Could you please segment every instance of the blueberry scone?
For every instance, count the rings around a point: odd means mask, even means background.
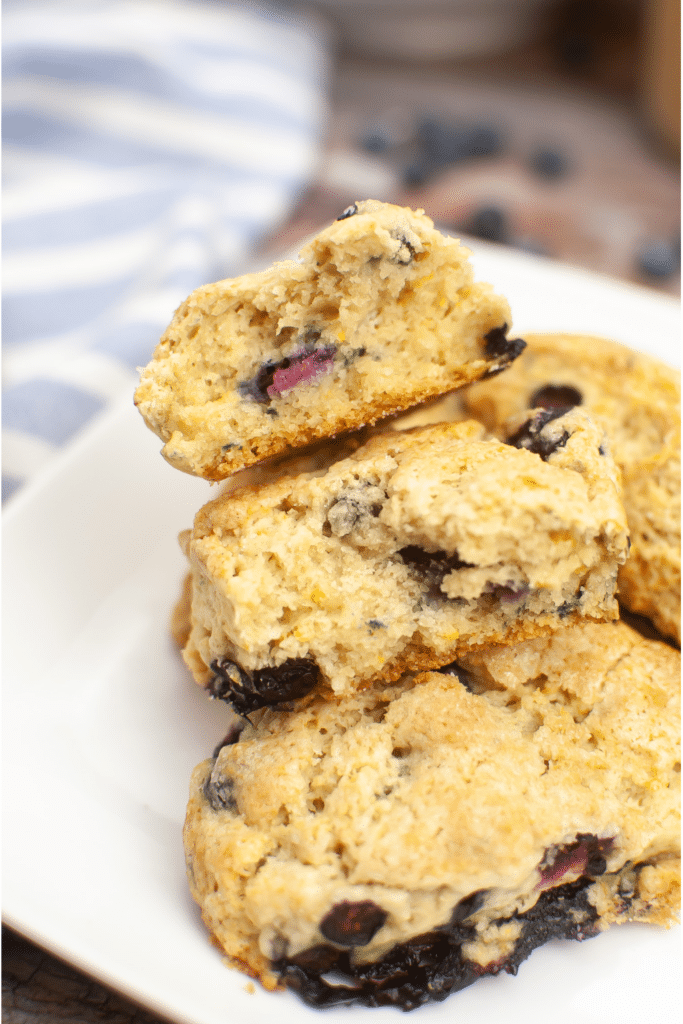
[[[184,833],[189,885],[207,926],[232,963],[273,989],[285,983],[316,1007],[341,1002],[413,1008],[463,988],[482,976],[515,971],[532,950],[552,938],[586,939],[616,923],[642,921],[667,926],[675,921],[680,887],[680,796],[679,652],[617,623],[583,623],[510,647],[491,646],[437,672],[407,675],[388,687],[375,686],[330,700],[313,693],[284,715],[265,708],[194,771]]]
[[[522,340],[509,338],[510,306],[486,284],[474,282],[468,251],[455,239],[441,235],[422,212],[369,200],[355,204],[303,248],[299,262],[282,262],[265,271],[200,287],[180,306],[142,376],[134,399],[148,426],[164,441],[163,455],[175,468],[218,481],[248,466],[319,439],[361,427],[502,370],[525,348]]]
[[[680,641],[680,375],[660,361],[604,339],[566,334],[524,335],[529,345],[520,359],[501,379],[472,386],[461,397],[468,411],[500,435],[509,416],[532,406],[551,408],[582,406],[604,427],[623,478],[623,499],[632,539],[631,555],[619,573],[619,598],[630,611],[649,617],[663,634]]]
[[[360,430],[339,438],[329,439],[287,456],[271,460],[266,464],[255,465],[227,479],[221,486],[221,495],[227,495],[241,486],[258,486],[272,482],[283,476],[324,471],[335,462],[354,453],[371,436],[367,430]],[[191,629],[192,585],[192,574],[188,572],[183,577],[178,598],[172,608],[170,622],[170,632],[178,647],[182,649],[187,643]],[[441,421],[442,412],[434,412],[435,422]],[[395,429],[401,429],[400,424],[396,421]],[[450,404],[443,407],[450,411]],[[424,415],[429,416],[429,412],[425,410]]]
[[[440,667],[466,649],[488,642],[514,642],[583,618],[602,620],[617,617],[616,574],[627,553],[628,537],[614,463],[604,445],[604,435],[580,409],[554,419],[537,410],[516,424],[511,445],[488,438],[480,423],[465,421],[377,435],[350,457],[334,463],[326,472],[302,474],[222,496],[200,509],[192,530],[180,535],[193,574],[191,630],[183,655],[197,682],[241,712],[297,698],[321,684],[340,694],[378,679],[393,681],[404,671]]]

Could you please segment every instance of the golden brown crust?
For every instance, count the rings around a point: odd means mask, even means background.
[[[171,634],[175,642],[180,649],[184,648],[188,641],[191,629],[192,578],[192,573],[187,573],[183,579],[180,595],[172,610],[170,626]]]

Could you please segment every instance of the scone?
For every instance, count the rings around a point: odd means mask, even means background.
[[[303,248],[300,260],[276,264],[269,270],[201,287],[180,306],[142,376],[134,399],[148,426],[164,441],[163,455],[175,468],[218,481],[251,465],[322,438],[362,427],[503,369],[524,349],[524,341],[507,337],[511,316],[508,304],[486,284],[474,283],[468,251],[455,239],[441,235],[422,212],[369,200],[356,204]]]
[[[232,963],[272,989],[285,982],[313,1006],[344,1002],[412,1008],[444,997],[485,975],[515,971],[533,949],[552,938],[587,939],[615,923],[639,920],[667,926],[675,921],[680,885],[680,830],[679,653],[664,643],[646,640],[620,622],[576,625],[516,646],[487,648],[440,672],[406,676],[388,688],[376,686],[336,699],[310,695],[288,714],[261,711],[193,774],[184,834],[189,885],[207,926]],[[330,970],[346,975],[346,984],[326,981]]]
[[[680,487],[680,374],[658,360],[604,339],[566,334],[525,335],[528,345],[520,360],[500,379],[473,386],[461,394],[463,403],[470,413],[502,437],[507,418],[531,406],[566,407],[581,405],[604,427],[623,477],[623,500],[633,542],[630,557],[619,573],[619,599],[629,610],[649,617],[662,634],[680,641]]]
[[[335,462],[354,453],[370,436],[369,430],[360,430],[339,438],[324,440],[296,453],[253,466],[224,481],[219,491],[223,497],[241,487],[249,486],[253,487],[273,482],[283,476],[324,471]],[[178,647],[182,649],[187,644],[191,631],[192,575],[189,571],[183,577],[178,598],[172,608],[170,622],[170,632]],[[440,411],[434,413],[434,422],[439,422],[442,417]],[[394,429],[403,429],[397,419]],[[446,408],[445,399],[438,402]],[[406,422],[413,419],[409,416],[405,416]],[[424,415],[429,416],[429,411],[425,410]]]
[[[340,437],[319,442],[301,451],[253,466],[227,479],[221,486],[221,494],[228,494],[240,487],[270,483],[283,476],[325,470],[335,462],[352,454],[375,433],[379,433],[385,430],[404,430],[433,423],[462,421],[469,419],[457,401],[457,395],[450,395],[385,421],[379,426],[353,432]],[[178,647],[183,648],[187,643],[191,629],[191,613],[192,573],[186,573],[181,584],[180,593],[171,611],[170,632]]]
[[[193,573],[192,628],[183,656],[198,682],[245,714],[258,707],[298,698],[320,683],[341,694],[377,679],[394,680],[404,671],[440,667],[464,650],[490,642],[514,642],[583,618],[608,619],[618,616],[614,594],[618,566],[626,558],[628,539],[615,466],[605,446],[604,435],[580,409],[555,419],[537,409],[515,429],[515,447],[487,438],[481,424],[468,421],[377,435],[350,457],[334,463],[325,473],[302,474],[218,497],[198,512],[193,529],[180,536]]]

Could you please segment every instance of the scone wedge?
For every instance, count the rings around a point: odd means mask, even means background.
[[[148,426],[164,441],[163,456],[176,468],[212,480],[221,480],[244,468],[320,439],[365,426],[503,369],[524,349],[524,341],[507,337],[512,315],[507,302],[487,284],[475,283],[468,251],[456,239],[442,235],[422,212],[370,200],[357,203],[303,248],[300,260],[280,263],[265,271],[200,287],[181,305],[141,377],[134,401]]]
[[[628,538],[615,467],[605,446],[604,435],[579,409],[555,419],[537,410],[516,423],[512,445],[489,439],[480,423],[468,421],[377,435],[354,454],[317,473],[304,473],[223,495],[199,511],[192,530],[180,536],[192,570],[191,632],[183,653],[196,681],[246,714],[259,707],[300,697],[320,683],[341,694],[377,680],[392,681],[405,671],[439,667],[466,650],[491,642],[514,642],[584,618],[603,620],[618,616],[614,593],[618,568],[627,555]]]
[[[194,772],[184,834],[189,884],[209,929],[232,963],[272,989],[286,983],[315,1007],[340,1002],[413,1008],[444,997],[486,975],[515,971],[534,948],[553,938],[586,939],[619,922],[640,921],[667,926],[676,921],[680,887],[680,653],[661,642],[646,640],[622,623],[583,623],[510,647],[487,647],[440,672],[406,676],[389,687],[375,686],[337,699],[311,694],[286,715],[265,709]]]
[[[619,572],[619,599],[628,610],[649,617],[661,633],[680,642],[681,545],[680,374],[661,361],[604,338],[571,334],[526,334],[527,347],[518,362],[500,379],[478,384],[459,394],[466,409],[495,433],[504,437],[508,418],[532,406],[551,408],[581,406],[606,430],[614,458],[622,472],[624,505],[632,539],[631,555]]]

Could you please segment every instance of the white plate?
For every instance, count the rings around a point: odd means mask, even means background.
[[[6,922],[46,947],[171,1020],[196,1024],[269,1024],[275,1013],[283,1024],[322,1017],[289,994],[249,993],[245,976],[226,968],[210,942],[185,886],[181,833],[190,771],[222,737],[228,717],[226,706],[209,702],[189,678],[168,634],[168,618],[184,572],[175,537],[210,493],[210,485],[173,471],[158,455],[159,442],[144,426],[130,398],[98,421],[45,474],[8,504],[4,527],[4,909]],[[680,1004],[678,935],[646,926],[625,925],[586,943],[554,942],[534,953],[515,977],[488,978],[442,1003],[417,1010],[411,1019],[482,1024],[501,1018],[509,1024],[595,1024],[679,1020]],[[515,315],[514,331],[555,330],[597,332],[678,363],[679,303],[658,294],[528,256],[473,243],[478,278],[492,281],[509,300]],[[323,1012],[327,1022],[398,1020],[398,1010],[334,1009]]]

